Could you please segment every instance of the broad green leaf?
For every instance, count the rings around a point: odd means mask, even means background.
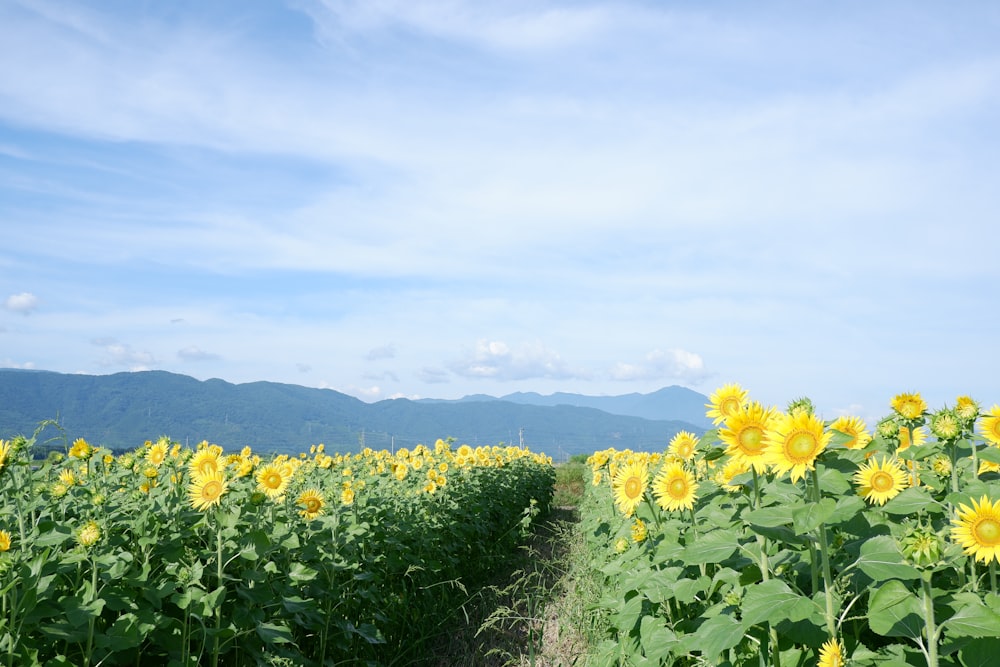
[[[859,559],[855,563],[864,573],[876,581],[882,581],[890,579],[902,579],[906,580],[919,579],[920,575],[916,569],[904,562],[903,556],[894,539],[888,536],[877,536],[868,540],[861,546]]]
[[[977,449],[977,456],[980,461],[987,461],[993,463],[1000,463],[1000,447],[992,446],[985,447],[981,447]]]
[[[673,594],[677,601],[681,603],[687,603],[692,602],[697,598],[699,594],[707,590],[710,580],[706,577],[699,577],[695,579],[681,579],[676,581],[673,587]]]
[[[718,530],[698,537],[693,544],[685,547],[681,555],[683,561],[687,564],[696,565],[710,563],[719,563],[732,556],[739,546],[737,538],[731,531]]]
[[[310,581],[318,575],[317,571],[301,563],[297,562],[292,564],[291,568],[289,569],[288,576],[291,580],[300,583]]]
[[[935,506],[935,502],[928,492],[921,488],[915,487],[911,487],[904,490],[898,495],[885,504],[884,509],[887,513],[897,515],[910,515],[926,510]]]
[[[836,511],[836,501],[830,498],[825,498],[817,502],[806,503],[803,507],[797,508],[793,511],[793,528],[797,534],[802,535],[810,532],[816,529],[823,524]]]
[[[919,599],[901,581],[891,580],[885,583],[872,594],[869,602],[868,619],[871,630],[881,635],[891,637],[906,637],[915,639],[920,637],[925,624],[922,615],[922,609]]]
[[[702,656],[710,663],[715,663],[718,656],[723,652],[738,645],[745,635],[744,625],[729,615],[722,614],[706,620],[690,638],[687,643],[691,650],[700,651]]]
[[[774,527],[791,524],[793,520],[792,513],[794,507],[787,505],[781,505],[762,508],[745,513],[743,517],[747,524],[765,527]]]
[[[257,625],[256,629],[257,633],[266,644],[273,644],[290,643],[294,640],[291,631],[287,626],[274,623],[262,622]]]
[[[949,636],[955,637],[992,638],[1000,637],[1000,615],[988,607],[974,593],[957,594],[953,606],[958,609],[953,616],[942,623]]]
[[[640,640],[642,651],[646,658],[655,661],[655,664],[665,664],[673,649],[678,645],[679,641],[676,635],[670,628],[666,626],[662,618],[654,616],[644,616],[640,624]]]
[[[829,525],[835,525],[847,522],[851,520],[866,508],[866,503],[862,498],[856,495],[843,496],[837,501],[835,510],[828,518],[826,522]]]
[[[1000,638],[994,637],[988,638],[980,638],[971,640],[960,650],[959,655],[964,667],[995,667],[1000,653]]]
[[[743,623],[747,627],[767,621],[773,625],[785,620],[798,621],[809,617],[816,606],[812,600],[795,592],[783,580],[773,579],[748,588],[740,606]]]

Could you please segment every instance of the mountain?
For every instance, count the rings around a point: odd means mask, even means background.
[[[460,402],[504,401],[527,405],[550,406],[562,405],[593,408],[612,414],[630,416],[653,420],[670,420],[685,421],[704,429],[712,428],[712,422],[705,416],[708,397],[692,390],[674,385],[646,394],[634,393],[612,396],[592,396],[559,392],[549,395],[542,395],[532,392],[519,392],[505,395],[498,398],[481,394],[469,395],[455,401]],[[421,399],[427,402],[446,402],[439,399]]]
[[[233,451],[249,444],[255,451],[297,453],[323,442],[330,451],[356,451],[364,445],[374,449],[408,447],[449,437],[474,446],[521,442],[556,459],[606,448],[661,451],[679,430],[703,433],[703,427],[678,419],[649,419],[572,405],[538,405],[510,400],[487,400],[430,402],[393,399],[369,404],[333,390],[270,382],[234,384],[217,379],[202,380],[163,371],[145,371],[96,376],[7,369],[0,369],[0,437],[9,438],[17,434],[31,435],[42,420],[57,420],[65,439],[57,438],[54,445],[61,447],[79,437],[115,449],[131,449],[162,435],[192,446],[203,439]],[[40,436],[39,443],[60,435],[59,430],[48,429]]]

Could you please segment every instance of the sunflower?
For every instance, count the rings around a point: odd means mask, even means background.
[[[734,459],[753,467],[758,473],[765,472],[767,465],[763,458],[765,435],[775,415],[774,408],[765,408],[758,402],[754,402],[749,405],[741,408],[726,420],[726,427],[719,432],[720,439],[728,446],[726,452]]]
[[[958,517],[952,520],[951,539],[963,547],[966,554],[974,556],[977,561],[988,563],[992,560],[1000,562],[1000,500],[994,503],[984,494],[978,502],[972,498],[972,509],[963,504],[959,505]]]
[[[302,492],[297,499],[296,503],[304,508],[299,512],[303,517],[310,520],[315,518],[322,513],[325,502],[323,495],[316,488],[309,488]]]
[[[862,465],[854,475],[854,481],[858,488],[859,493],[869,502],[883,505],[898,494],[908,486],[907,474],[896,458],[883,457],[881,461],[874,459]]]
[[[90,547],[100,540],[101,532],[98,524],[94,521],[89,521],[76,533],[76,541],[83,547]]]
[[[723,466],[716,470],[713,476],[713,480],[727,492],[740,492],[742,485],[732,483],[733,479],[738,475],[742,474],[749,471],[750,467],[745,461],[730,458]]]
[[[786,472],[791,472],[791,480],[794,482],[804,477],[807,470],[813,470],[815,460],[826,447],[832,437],[832,433],[824,429],[823,421],[814,415],[801,411],[793,414],[782,415],[773,422],[765,437],[765,461],[770,464],[777,475],[782,475]]]
[[[289,481],[289,476],[286,475],[284,466],[274,463],[272,463],[260,468],[256,474],[257,488],[271,498],[277,498],[283,495],[287,488]]]
[[[207,448],[197,450],[189,461],[188,466],[193,477],[209,477],[221,472],[221,467],[218,454],[214,450]]]
[[[927,439],[927,431],[922,427],[918,427],[911,429],[907,427],[901,427],[898,432],[899,446],[897,451],[903,451],[907,449],[911,446],[921,446]]]
[[[731,383],[722,386],[710,395],[710,403],[705,406],[710,409],[706,412],[706,416],[713,419],[713,423],[717,425],[735,415],[749,404],[749,393],[736,383]]]
[[[648,467],[644,460],[637,460],[621,466],[616,472],[612,481],[612,490],[615,503],[626,517],[631,517],[642,498],[646,488],[648,477]]]
[[[160,441],[158,443],[152,444],[146,454],[146,461],[154,466],[160,466],[165,459],[168,453],[167,443]]]
[[[692,509],[695,501],[695,493],[698,487],[693,474],[689,473],[680,463],[673,463],[662,468],[653,481],[652,488],[653,494],[661,508],[668,511],[674,511],[684,509]]]
[[[978,417],[980,408],[979,404],[969,396],[963,395],[956,399],[955,413],[960,420],[966,424],[970,424]]]
[[[699,442],[699,437],[687,431],[679,431],[671,440],[668,447],[670,453],[679,458],[685,460],[690,460],[694,455],[697,446]]]
[[[854,416],[841,416],[832,422],[829,428],[849,436],[851,439],[843,443],[847,449],[863,449],[872,439],[871,434],[867,431],[867,427],[865,423],[861,418]]]
[[[843,649],[839,640],[835,639],[830,639],[821,646],[819,654],[819,661],[816,667],[843,667],[844,663],[843,653]]]
[[[0,552],[5,552],[10,550],[12,542],[11,534],[5,530],[0,530]]]
[[[79,438],[74,441],[69,453],[70,457],[81,459],[89,459],[92,454],[93,454],[94,450],[84,438]]]
[[[646,525],[641,519],[636,518],[631,528],[631,532],[632,540],[637,543],[641,543],[646,539],[648,532]]]
[[[980,418],[979,427],[981,435],[990,443],[994,445],[1000,446],[1000,405],[994,404],[990,410]]]
[[[980,465],[978,473],[980,475],[991,472],[996,473],[1000,473],[1000,464],[995,463],[986,461],[980,461]]]
[[[194,477],[188,488],[189,501],[193,509],[204,511],[219,504],[221,497],[227,490],[228,486],[221,472],[217,472],[206,475]]]
[[[919,393],[902,393],[895,396],[891,402],[891,407],[902,417],[907,420],[917,420],[921,418],[927,410],[927,404]]]
[[[941,441],[950,441],[956,439],[960,434],[960,429],[958,417],[953,410],[943,409],[932,415],[930,422],[930,429],[937,439]]]
[[[349,505],[353,504],[355,496],[355,491],[350,487],[346,487],[342,489],[341,496],[341,503],[344,505]]]
[[[12,442],[7,440],[0,440],[0,470],[2,470],[11,451],[12,447]]]

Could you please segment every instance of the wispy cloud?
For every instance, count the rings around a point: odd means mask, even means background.
[[[573,368],[561,358],[559,354],[537,341],[511,347],[503,341],[495,341],[480,339],[466,355],[449,366],[452,372],[463,377],[507,381],[537,378],[556,379],[588,378],[589,374],[582,370]]]
[[[119,368],[134,371],[150,370],[158,366],[159,362],[155,355],[145,350],[134,350],[131,345],[121,342],[113,338],[102,337],[91,341],[93,345],[103,350],[104,354],[97,362],[100,366],[108,368]]]
[[[610,377],[617,381],[664,381],[671,380],[697,383],[708,375],[702,358],[699,354],[679,349],[669,349],[665,351],[657,349],[648,353],[641,362],[635,363],[618,362],[610,371]]]
[[[178,350],[177,355],[183,361],[198,362],[221,359],[221,355],[206,351],[196,346],[189,346]]]

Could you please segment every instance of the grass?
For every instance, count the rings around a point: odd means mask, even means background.
[[[437,667],[584,667],[589,648],[599,636],[589,609],[601,593],[599,583],[587,572],[586,541],[579,529],[578,507],[583,496],[586,465],[578,460],[557,466],[552,511],[538,521],[519,552],[490,584],[470,595],[460,612],[461,624],[449,626],[427,664]]]

